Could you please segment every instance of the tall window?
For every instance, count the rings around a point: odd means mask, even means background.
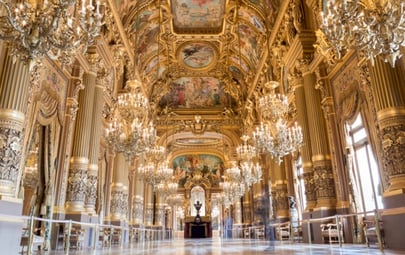
[[[346,124],[347,144],[350,149],[350,153],[348,158],[348,162],[350,169],[350,175],[356,206],[359,211],[367,212],[376,209],[383,209],[380,174],[376,160],[371,148],[367,133],[360,114],[359,114],[356,119],[352,124]]]

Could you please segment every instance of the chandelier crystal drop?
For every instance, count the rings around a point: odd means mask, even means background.
[[[337,53],[339,58],[343,50],[348,49],[352,49],[359,50],[374,66],[374,58],[379,55],[387,62],[389,62],[394,68],[396,60],[402,56],[400,48],[405,46],[405,2],[397,0],[379,0],[375,1],[353,0],[333,0],[328,2],[324,13],[321,13],[322,24],[321,29],[328,39],[330,43]]]
[[[23,0],[19,1],[11,0],[0,0],[0,39],[10,41],[12,46],[12,54],[19,57],[23,60],[29,60],[46,56],[52,59],[61,61],[64,64],[69,63],[78,51],[85,52],[88,46],[92,45],[95,38],[99,35],[102,24],[102,15],[100,9],[100,1],[86,0]]]

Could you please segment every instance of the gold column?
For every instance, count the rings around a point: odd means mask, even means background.
[[[334,145],[330,147],[332,156],[331,160],[333,167],[334,180],[336,191],[336,195],[337,201],[336,206],[342,213],[349,213],[349,186],[348,182],[349,178],[345,170],[344,157],[341,139],[339,130],[338,129],[338,123],[335,110],[335,106],[333,98],[331,94],[331,86],[329,80],[325,78],[327,74],[326,66],[321,65],[317,74],[317,83],[316,87],[320,90],[322,97],[321,105],[325,116],[328,133],[329,144]]]
[[[403,70],[401,72],[399,64],[395,69],[378,58],[376,58],[375,65],[370,70],[372,88],[371,88],[377,113],[378,125],[383,148],[383,153],[382,157],[383,163],[382,165],[389,178],[389,191],[386,195],[397,193],[405,194],[405,104],[405,92]]]
[[[96,81],[96,73],[95,69],[98,58],[97,54],[89,54],[87,59],[90,65],[91,70],[83,75],[83,83],[86,88],[79,93],[79,109],[77,115],[76,124],[74,133],[72,155],[70,161],[67,194],[65,209],[67,213],[79,213],[84,211],[84,206],[86,197],[87,183],[87,174],[89,162],[89,151],[93,109],[95,85]]]
[[[111,221],[127,221],[128,201],[128,163],[125,159],[124,155],[121,153],[117,153],[115,158],[113,174],[113,182],[111,186],[111,195],[110,214],[107,218]]]
[[[305,211],[308,212],[313,210],[316,204],[316,195],[313,177],[311,155],[310,137],[308,119],[306,108],[306,102],[304,88],[304,81],[302,77],[302,73],[297,70],[290,78],[291,85],[294,88],[297,113],[297,120],[302,129],[303,139],[303,144],[300,149],[301,159],[302,161],[303,175],[298,177],[304,179],[306,200],[306,206]]]
[[[97,196],[98,168],[100,148],[100,144],[103,128],[102,117],[102,113],[104,102],[104,83],[105,79],[104,73],[99,73],[96,80],[96,85],[94,91],[94,102],[92,110],[91,133],[90,137],[89,156],[89,166],[87,174],[87,188],[85,204],[86,211],[91,214],[95,214],[95,208]]]
[[[145,202],[144,209],[145,207],[144,216],[144,223],[146,226],[150,226],[153,225],[154,213],[154,204],[153,206],[154,198],[154,194],[153,190],[152,185],[148,184],[145,183]]]
[[[316,189],[316,205],[315,210],[321,210],[335,208],[336,198],[333,175],[331,160],[329,152],[328,141],[325,121],[321,106],[321,95],[315,88],[316,82],[316,78],[315,74],[307,70],[308,66],[306,60],[300,61],[304,84],[305,104],[307,112],[311,151],[311,158],[313,166],[313,178]]]
[[[273,199],[273,203],[275,210],[275,215],[277,219],[283,221],[287,221],[289,217],[289,211],[288,194],[286,178],[286,174],[284,170],[284,162],[279,164],[272,159],[272,170],[274,178],[272,178],[273,182],[272,185]]]
[[[108,216],[110,215],[111,201],[111,185],[113,181],[114,165],[114,159],[116,155],[114,151],[110,149],[107,149],[107,158],[106,163],[107,161],[106,172],[105,187],[104,208],[104,218],[108,220]]]
[[[5,57],[0,60],[0,140],[0,200],[2,196],[16,198],[22,171],[20,170],[23,150],[22,149],[24,137],[25,117],[27,110],[28,103],[29,77],[29,70],[28,63],[23,62],[18,59],[14,61],[11,55],[8,47],[2,47],[1,55]],[[7,44],[2,45],[6,46]]]
[[[242,206],[243,212],[243,218],[242,220],[244,224],[251,224],[252,222],[252,205],[251,201],[252,189],[248,190],[250,191],[244,193]]]
[[[143,224],[144,220],[144,193],[145,187],[143,180],[139,178],[137,170],[135,170],[134,183],[134,192],[132,202],[133,200],[133,206],[132,219],[134,224]],[[136,163],[136,169],[138,168],[139,164],[139,160],[137,160]]]

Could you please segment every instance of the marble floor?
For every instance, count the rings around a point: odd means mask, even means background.
[[[230,239],[226,240],[218,238],[210,239],[175,239],[171,240],[135,243],[127,247],[117,247],[98,249],[94,251],[85,249],[77,251],[72,249],[68,252],[62,251],[52,251],[45,254],[54,255],[70,254],[83,255],[87,254],[94,255],[162,255],[224,255],[241,254],[245,255],[268,254],[288,255],[293,254],[308,254],[313,255],[336,254],[342,255],[355,254],[371,254],[375,255],[380,254],[390,255],[405,254],[405,251],[395,251],[387,249],[382,252],[376,247],[367,248],[365,244],[358,245],[348,244],[344,244],[340,248],[338,244],[328,244],[313,244],[293,243],[286,241],[277,241],[270,244],[269,241],[259,240],[235,239]]]

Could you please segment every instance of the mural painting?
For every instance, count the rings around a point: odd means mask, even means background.
[[[239,13],[240,19],[243,19],[249,21],[252,25],[254,27],[260,32],[263,33],[265,33],[265,26],[263,20],[261,20],[258,16],[253,14],[246,9],[242,9]]]
[[[180,49],[180,58],[188,67],[195,68],[204,68],[210,65],[215,57],[215,53],[213,47],[207,44],[203,43],[191,43],[193,44],[188,44],[184,46]]]
[[[139,42],[137,50],[138,64],[140,63],[144,63],[146,59],[147,56],[156,51],[157,51],[158,47],[158,46],[156,41],[159,27],[155,25],[148,25],[141,33],[139,37]]]
[[[221,180],[221,176],[223,175],[223,164],[222,160],[218,157],[213,155],[205,154],[199,154],[197,155],[194,154],[190,155],[184,155],[177,157],[173,160],[173,167],[175,173],[175,177],[178,182],[180,188],[184,188],[184,184],[187,182],[188,178],[192,178],[195,173],[201,173],[202,177],[208,179],[213,187],[218,187]]]
[[[259,57],[259,53],[258,51],[259,49],[256,37],[256,34],[248,25],[244,24],[240,24],[238,27],[238,32],[240,37],[240,41],[241,53],[248,58],[252,66],[256,66],[258,62]]]
[[[226,94],[223,88],[223,83],[217,79],[212,77],[183,77],[176,80],[171,84],[171,88],[169,93],[162,98],[160,102],[160,106],[163,107],[168,106],[174,108],[197,108],[220,107],[227,105],[228,99]]]
[[[173,15],[174,13],[173,22],[176,27],[189,28],[216,27],[222,26],[222,17],[224,12],[225,2],[224,0],[171,0],[172,10]]]

